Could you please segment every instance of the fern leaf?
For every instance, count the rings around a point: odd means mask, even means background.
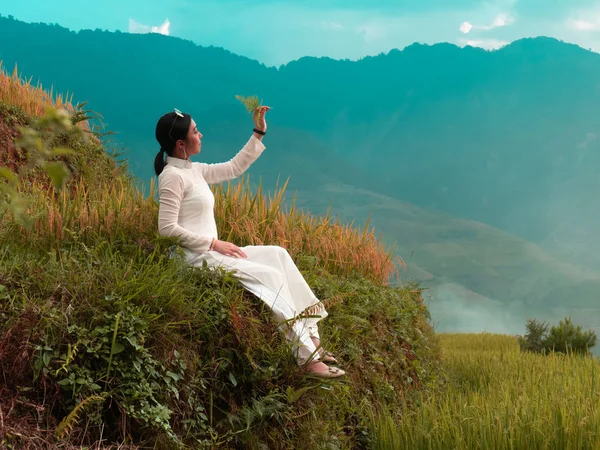
[[[62,371],[68,372],[68,366],[76,357],[79,351],[79,346],[80,342],[78,340],[73,347],[72,347],[70,343],[68,346],[68,350],[66,359],[64,363],[56,372],[56,374],[58,374]]]
[[[61,439],[71,432],[74,426],[79,420],[79,414],[90,404],[97,401],[102,401],[105,399],[105,395],[93,395],[86,398],[77,405],[61,422],[58,426],[55,433],[57,437]]]
[[[245,107],[249,113],[252,113],[262,106],[262,104],[259,100],[257,96],[252,96],[246,97],[239,95],[235,95],[236,99],[240,101]]]

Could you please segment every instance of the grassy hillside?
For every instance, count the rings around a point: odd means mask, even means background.
[[[425,398],[418,408],[408,411],[398,423],[392,416],[374,420],[375,438],[375,449],[409,448],[414,450],[450,448],[460,450],[485,448],[504,449],[595,449],[600,447],[600,437],[597,430],[600,425],[600,411],[597,406],[600,399],[598,383],[600,364],[596,358],[559,354],[543,355],[520,352],[516,338],[505,335],[475,334],[469,335],[450,334],[441,336],[443,363],[447,383],[443,393]]]
[[[286,246],[317,295],[326,302],[330,315],[321,327],[324,344],[338,355],[348,376],[332,383],[307,376],[298,369],[282,336],[262,302],[242,289],[231,274],[186,266],[177,255],[175,241],[156,236],[157,208],[154,190],[140,191],[124,168],[116,164],[89,129],[80,111],[65,102],[72,119],[49,128],[44,110],[54,99],[40,90],[0,74],[0,158],[3,176],[19,174],[18,203],[5,193],[15,183],[1,182],[0,220],[0,446],[11,448],[151,447],[156,448],[365,448],[371,445],[368,417],[389,404],[395,413],[418,392],[436,384],[437,345],[418,286],[411,285],[392,286],[387,282],[395,277],[392,251],[367,228],[353,228],[328,217],[315,217],[284,206],[284,190],[249,192],[244,183],[215,187],[217,219],[222,236],[238,244],[271,243]],[[62,190],[57,190],[39,165],[30,165],[36,148],[73,148],[75,154],[50,158],[66,164],[72,174]],[[28,148],[22,138],[35,135]]]

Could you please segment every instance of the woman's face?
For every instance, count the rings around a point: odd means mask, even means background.
[[[189,130],[186,139],[185,152],[188,157],[200,153],[201,147],[201,142],[202,134],[198,131],[197,126],[193,118],[191,121]]]

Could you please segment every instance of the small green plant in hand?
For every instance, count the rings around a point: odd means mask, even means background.
[[[239,95],[235,95],[236,99],[240,101],[245,107],[249,113],[253,113],[259,108],[262,106],[262,102],[259,100],[257,96],[252,96],[246,97]]]

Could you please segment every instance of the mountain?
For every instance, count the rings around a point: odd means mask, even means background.
[[[594,196],[600,185],[596,168],[600,160],[599,136],[600,124],[596,117],[596,107],[599,99],[600,55],[548,38],[520,40],[500,50],[491,52],[469,47],[462,49],[449,44],[430,46],[417,45],[352,64],[340,62],[335,72],[322,68],[323,79],[336,79],[337,87],[328,85],[325,91],[331,91],[324,103],[337,106],[338,111],[329,113],[322,132],[325,140],[344,153],[345,157],[369,168],[380,180],[386,193],[420,205],[486,223],[538,243],[558,242],[583,237],[587,243],[600,242],[600,213]],[[317,73],[318,60],[307,60],[291,64],[281,72],[291,86],[297,85],[306,73]],[[574,257],[582,257],[596,268],[600,267],[600,252],[592,251]]]
[[[371,215],[373,224],[407,261],[411,276],[428,284],[440,301],[470,292],[473,297],[542,313],[550,310],[575,312],[596,304],[600,266],[600,204],[594,200],[600,185],[600,124],[595,114],[600,95],[600,55],[554,39],[543,37],[519,40],[497,51],[443,44],[412,46],[356,61],[306,57],[276,69],[219,48],[199,46],[186,40],[159,35],[138,35],[92,30],[73,32],[56,25],[31,24],[0,17],[0,59],[9,71],[16,64],[23,75],[35,74],[45,86],[74,93],[74,101],[88,101],[87,107],[102,113],[108,129],[117,132],[115,146],[122,147],[134,174],[146,181],[152,177],[152,160],[157,150],[153,129],[159,116],[175,107],[192,114],[204,135],[202,159],[209,162],[231,158],[250,134],[251,120],[234,95],[259,95],[270,106],[268,149],[249,171],[255,180],[260,175],[268,185],[279,177],[291,177],[290,190],[298,190],[299,203],[317,213],[332,207],[335,214],[362,223]]]
[[[396,253],[403,257],[406,267],[400,269],[400,278],[405,281],[418,281],[426,290],[424,295],[439,330],[467,332],[486,330],[494,332],[520,333],[529,316],[553,322],[570,314],[576,322],[600,330],[600,307],[597,298],[600,287],[600,272],[556,258],[540,246],[481,223],[425,209],[387,196],[351,186],[332,183],[324,186],[318,199],[307,193],[298,196],[299,203],[320,209],[330,206],[344,221],[363,216],[365,210],[370,211],[371,222],[384,237],[394,237],[397,241]]]

